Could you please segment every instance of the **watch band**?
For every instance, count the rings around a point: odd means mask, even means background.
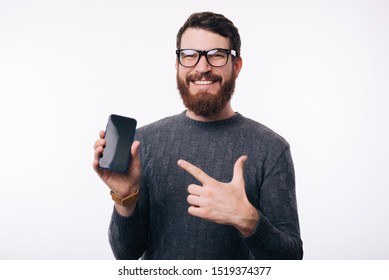
[[[132,193],[129,195],[125,197],[121,197],[117,196],[111,189],[110,195],[111,193],[112,200],[119,204],[123,206],[127,206],[133,202],[137,201],[139,197],[139,187],[136,192]]]

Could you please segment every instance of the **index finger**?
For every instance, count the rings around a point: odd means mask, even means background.
[[[210,181],[212,180],[212,178],[199,168],[188,162],[184,160],[180,159],[177,163],[179,166],[193,176],[203,184],[205,184]]]

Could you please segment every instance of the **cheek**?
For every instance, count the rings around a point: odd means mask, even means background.
[[[186,84],[186,80],[188,73],[189,75],[189,71],[186,71],[186,69],[184,69],[181,67],[180,66],[177,70],[177,78],[181,79],[180,80],[185,82]]]

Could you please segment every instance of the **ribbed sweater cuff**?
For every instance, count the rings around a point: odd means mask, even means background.
[[[266,243],[268,239],[271,235],[273,231],[273,227],[266,217],[264,217],[260,212],[260,218],[254,233],[249,236],[245,238],[246,241],[249,245],[258,246],[258,244],[266,244]]]
[[[119,229],[123,229],[124,230],[136,227],[139,222],[139,212],[138,207],[136,207],[134,212],[133,215],[132,215],[128,217],[121,216],[117,211],[115,207],[113,207],[113,211],[111,219],[112,223],[116,225]]]

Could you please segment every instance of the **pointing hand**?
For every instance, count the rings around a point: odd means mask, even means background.
[[[197,179],[203,186],[192,184],[188,186],[188,190],[189,194],[187,200],[190,205],[188,211],[191,215],[205,219],[216,223],[232,225],[238,229],[244,237],[253,232],[259,219],[258,211],[251,204],[248,200],[245,190],[244,169],[244,164],[248,156],[242,156],[235,162],[232,181],[227,183],[220,182],[211,177],[199,168],[184,160],[179,160],[178,165]]]

